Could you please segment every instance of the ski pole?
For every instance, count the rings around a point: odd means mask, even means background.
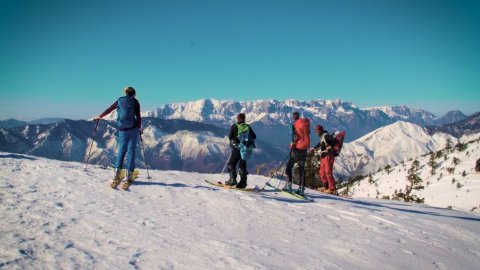
[[[290,156],[290,151],[288,155],[280,165],[274,172],[268,181],[267,181],[262,189],[262,190],[265,189],[265,188],[273,178],[275,175],[286,162]]]
[[[280,189],[280,185],[282,180],[285,180],[285,170],[283,170],[282,174],[279,180],[277,185],[277,189]]]
[[[223,169],[221,173],[222,176],[224,172],[231,157],[232,153],[230,153],[230,155],[226,162],[224,167],[223,168]]]
[[[150,174],[149,176],[149,171],[147,161],[145,154],[144,142],[143,141],[142,134],[143,133],[139,132],[141,144],[142,149],[143,153],[144,161],[146,166],[147,174],[147,179],[151,179]]]
[[[84,170],[85,171],[87,170],[88,164],[91,154],[91,152],[93,144],[94,139],[93,139],[95,136],[98,128],[99,122],[99,118],[98,120],[97,118],[95,127],[92,137],[92,141],[90,143],[89,152],[87,157],[86,164]]]

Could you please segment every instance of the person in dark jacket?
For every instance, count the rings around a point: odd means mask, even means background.
[[[335,180],[333,176],[333,171],[334,161],[335,157],[333,153],[333,146],[335,142],[335,138],[326,131],[321,125],[316,125],[315,130],[316,134],[320,137],[320,142],[311,150],[320,150],[321,156],[321,162],[319,172],[320,178],[324,186],[325,187],[320,188],[319,191],[331,194],[337,194],[336,188],[336,184]]]
[[[118,151],[115,166],[116,169],[114,178],[110,186],[115,187],[119,185],[121,181],[120,176],[121,168],[122,170],[125,156],[127,156],[127,182],[131,182],[134,169],[135,169],[135,152],[139,134],[141,131],[141,125],[140,104],[136,98],[136,90],[132,87],[128,87],[123,90],[125,96],[121,97],[102,113],[95,118],[96,121],[111,113],[112,111],[116,109],[117,115],[117,120],[118,136],[117,140],[118,144]]]
[[[230,129],[229,135],[229,139],[231,148],[231,153],[230,157],[228,161],[229,180],[224,183],[230,186],[235,186],[238,188],[246,188],[247,184],[247,177],[248,173],[247,168],[247,162],[244,158],[243,160],[239,147],[240,142],[239,137],[239,129],[241,129],[241,132],[248,132],[248,134],[252,139],[256,139],[256,135],[252,128],[247,124],[245,122],[245,114],[239,113],[237,116],[237,123],[232,125]],[[239,165],[240,182],[237,183],[237,174],[236,167],[238,163]]]

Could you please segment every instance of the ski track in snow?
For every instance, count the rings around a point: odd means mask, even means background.
[[[83,172],[83,164],[57,161],[20,155],[10,155],[0,159],[0,226],[1,232],[0,269],[242,269],[477,269],[480,264],[480,216],[475,214],[398,202],[369,199],[346,199],[322,194],[309,190],[308,195],[315,199],[313,203],[299,200],[273,191],[257,193],[221,189],[207,184],[203,180],[217,181],[226,176],[170,171],[149,171],[153,179],[146,179],[146,172],[142,170],[140,177],[131,187],[130,191],[114,190],[108,187],[113,171],[94,166]],[[251,174],[248,184],[261,186],[269,179]]]

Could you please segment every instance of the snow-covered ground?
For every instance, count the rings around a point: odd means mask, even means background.
[[[417,194],[420,198],[425,198],[425,203],[437,207],[451,207],[459,210],[480,212],[480,172],[475,171],[476,162],[480,157],[480,133],[463,136],[459,141],[467,144],[466,149],[460,151],[453,149],[449,151],[443,149],[441,156],[435,159],[435,174],[431,174],[431,166],[429,166],[430,155],[418,156],[412,159],[403,161],[405,163],[392,167],[390,173],[385,170],[372,174],[372,178],[370,182],[368,177],[352,185],[349,189],[349,193],[358,198],[381,198],[388,195],[391,199],[395,191],[404,191],[407,184],[407,179],[408,171],[414,161],[415,158],[420,162],[420,168],[417,174],[422,178],[424,189],[419,191],[413,191],[413,194]]]
[[[145,170],[129,191],[113,190],[108,187],[112,171],[93,166],[84,172],[82,163],[64,162],[0,152],[0,269],[478,269],[480,262],[480,216],[472,213],[373,199],[347,199],[319,194],[313,191],[308,191],[314,202],[303,201],[273,192],[253,193],[217,188],[205,183],[203,179],[218,180],[221,176],[174,171],[150,171],[152,179],[146,179]],[[262,186],[268,178],[251,175],[248,184]]]

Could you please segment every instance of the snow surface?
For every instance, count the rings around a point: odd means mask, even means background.
[[[428,164],[431,155],[419,155],[405,162],[396,166],[392,165],[391,172],[389,173],[383,170],[372,175],[373,182],[369,182],[368,177],[354,184],[349,191],[355,198],[376,197],[381,198],[388,195],[391,198],[395,191],[404,191],[407,184],[407,180],[408,170],[416,158],[420,163],[420,169],[417,174],[422,178],[425,189],[418,191],[413,191],[413,194],[417,194],[420,198],[425,198],[425,203],[429,205],[440,207],[451,207],[459,210],[480,212],[480,173],[475,171],[476,162],[480,157],[480,133],[464,136],[459,141],[463,143],[468,143],[467,147],[464,151],[452,150],[445,153],[444,145],[436,150],[444,150],[442,157],[434,159],[437,164],[434,175],[431,174],[431,168]],[[455,165],[453,162],[454,158],[459,159],[459,164]],[[454,169],[452,173],[447,169]]]
[[[225,176],[174,171],[150,171],[152,179],[146,179],[144,170],[129,191],[113,190],[108,187],[113,172],[94,165],[84,172],[82,163],[64,162],[16,154],[0,153],[0,268],[13,269],[419,269],[478,269],[480,261],[480,216],[475,214],[397,202],[371,199],[353,200],[325,195],[310,190],[306,191],[315,201],[311,203],[272,192],[252,193],[217,188],[205,183],[202,179],[223,180]],[[269,179],[251,174],[248,184],[262,186]]]

